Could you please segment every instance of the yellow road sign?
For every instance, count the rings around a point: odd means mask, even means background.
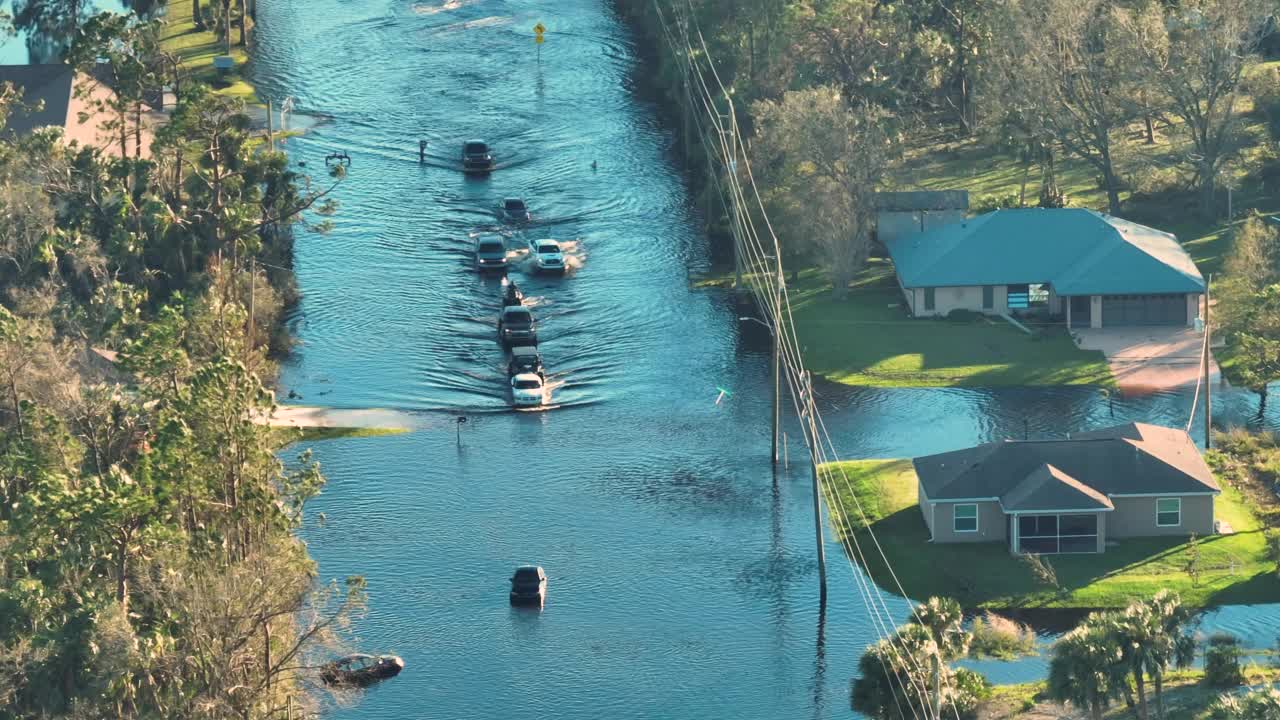
[[[545,39],[543,35],[539,34],[535,36],[535,43],[538,44],[543,44]]]
[[[540,36],[544,33],[546,29],[544,25],[540,22],[538,22],[533,29],[536,35]]]

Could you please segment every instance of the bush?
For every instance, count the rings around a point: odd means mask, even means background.
[[[1243,677],[1240,664],[1241,650],[1239,638],[1228,633],[1215,633],[1208,639],[1208,646],[1205,652],[1205,683],[1213,687],[1233,687],[1242,683]]]
[[[955,693],[952,698],[955,711],[962,718],[971,718],[975,716],[978,705],[992,695],[992,685],[984,676],[972,670],[965,668],[959,668],[955,671],[954,678]]]
[[[974,620],[971,632],[970,654],[976,657],[991,657],[1007,660],[1035,653],[1037,639],[1033,630],[1028,626],[990,612]]]
[[[970,310],[958,308],[950,311],[946,316],[947,321],[961,323],[972,323],[977,321],[983,317],[982,313]]]
[[[1013,192],[999,195],[987,195],[979,196],[970,207],[970,212],[974,214],[983,214],[1000,209],[1017,208],[1021,207],[1019,194]]]

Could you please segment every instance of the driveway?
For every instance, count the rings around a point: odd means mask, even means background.
[[[1175,327],[1124,327],[1120,328],[1075,329],[1071,331],[1079,348],[1103,352],[1121,390],[1132,392],[1153,392],[1195,386],[1200,372],[1200,355],[1203,343],[1203,334],[1191,328]],[[1210,365],[1210,382],[1217,387],[1221,382],[1219,368],[1211,356]]]

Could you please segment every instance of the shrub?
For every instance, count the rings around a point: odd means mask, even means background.
[[[983,616],[974,620],[971,632],[972,638],[969,652],[976,657],[992,657],[1007,660],[1035,653],[1037,637],[1029,626],[987,611]]]
[[[971,323],[975,322],[981,318],[982,314],[978,312],[970,310],[958,308],[950,311],[946,316],[947,321],[962,323]]]
[[[1266,552],[1267,558],[1276,565],[1276,571],[1278,576],[1280,576],[1280,530],[1272,529],[1265,530]]]
[[[954,693],[951,703],[961,718],[971,718],[975,716],[978,705],[992,695],[992,685],[984,676],[972,670],[965,668],[958,668],[955,672],[953,680],[954,684]]]
[[[1241,650],[1239,638],[1228,633],[1215,633],[1209,639],[1205,654],[1205,683],[1213,687],[1233,687],[1242,683],[1243,677],[1240,664]]]
[[[1019,193],[1012,193],[979,196],[970,207],[970,212],[974,214],[984,214],[995,210],[1021,207]]]

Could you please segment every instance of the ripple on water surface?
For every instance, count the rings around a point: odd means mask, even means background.
[[[369,579],[371,611],[355,628],[361,649],[401,654],[406,672],[333,717],[721,718],[848,717],[847,682],[875,628],[837,544],[827,547],[833,593],[824,617],[817,614],[811,499],[798,428],[788,422],[790,472],[768,472],[768,351],[739,335],[737,308],[723,296],[689,291],[687,275],[707,266],[706,242],[669,153],[672,143],[648,100],[633,94],[635,42],[602,1],[259,0],[258,84],[272,99],[333,115],[333,121],[287,143],[291,157],[318,169],[327,153],[343,149],[353,156],[350,176],[335,193],[342,206],[331,234],[299,234],[295,262],[303,299],[291,324],[302,343],[285,369],[284,383],[310,402],[411,411],[417,433],[319,442],[315,452],[330,480],[304,532],[324,578],[361,574]],[[996,437],[1041,436],[1132,419],[1184,423],[1190,400],[1184,395],[1112,399],[1093,389],[866,390],[821,386],[819,392],[833,439],[846,457],[895,457],[945,450]],[[501,231],[514,255],[540,236],[565,240],[580,265],[565,278],[535,277],[519,261],[510,274],[531,298],[553,387],[554,411],[510,413],[495,327],[501,287],[471,271],[473,236]],[[547,608],[540,613],[508,608],[506,577],[523,561],[544,565],[551,578]],[[467,177],[451,167],[463,139],[489,140],[502,168],[488,176]],[[527,199],[535,221],[525,228],[502,227],[495,212],[503,196]],[[1222,394],[1220,416],[1247,420],[1257,407],[1247,394]],[[1043,669],[1034,662],[994,671],[1003,679],[1030,679]],[[550,27],[538,61],[529,28],[540,19]],[[429,141],[430,163],[417,163],[418,140]],[[889,598],[891,612],[902,618],[903,601]]]

